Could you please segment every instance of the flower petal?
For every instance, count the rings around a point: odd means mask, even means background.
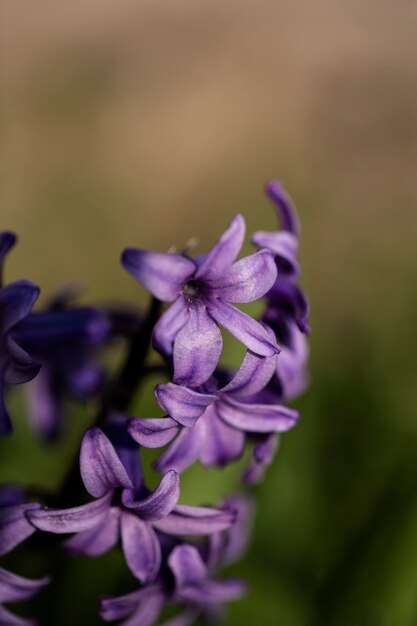
[[[259,483],[262,479],[265,473],[266,468],[270,465],[274,457],[279,444],[279,436],[276,432],[272,434],[268,435],[259,443],[254,447],[252,452],[253,458],[243,475],[243,480],[246,484],[251,485]]]
[[[12,431],[12,427],[9,415],[4,402],[4,388],[3,373],[0,369],[0,434],[3,435],[10,433]]]
[[[13,247],[16,242],[17,238],[15,234],[9,231],[2,231],[0,234],[0,274],[2,269],[2,264],[9,250]]]
[[[120,510],[118,507],[111,507],[103,518],[99,524],[88,530],[76,534],[72,537],[64,542],[63,545],[72,554],[81,553],[91,556],[97,556],[103,554],[112,548],[117,542],[119,538]]]
[[[285,406],[277,405],[248,404],[237,401],[229,397],[216,405],[216,410],[219,416],[227,423],[237,429],[249,432],[261,433],[284,432],[294,427],[298,420],[299,416],[298,412]]]
[[[268,250],[260,250],[259,252],[243,258],[233,264],[222,274],[217,279],[215,283],[212,287],[212,292],[215,297],[234,303],[246,303],[256,301],[268,292],[274,284],[277,277],[277,269],[273,253]]]
[[[189,307],[189,320],[176,336],[174,343],[174,382],[180,385],[195,387],[207,381],[217,366],[221,353],[223,343],[221,333],[218,327],[204,305],[199,304]]]
[[[30,619],[23,618],[15,615],[8,611],[5,607],[0,605],[0,624],[3,626],[37,626],[37,624],[34,620]]]
[[[209,312],[217,322],[222,325],[232,334],[252,351],[263,356],[272,356],[278,353],[279,349],[276,342],[261,324],[242,311],[227,303],[220,300],[211,300],[208,305]]]
[[[162,532],[174,535],[207,535],[222,531],[231,527],[235,521],[236,515],[234,511],[213,508],[182,505],[178,504],[170,514],[163,519],[153,523],[154,527]]]
[[[36,529],[31,525],[25,515],[25,511],[33,510],[41,508],[39,504],[33,503],[1,507],[0,509],[0,556],[10,551],[16,546],[34,533]]]
[[[161,456],[155,465],[156,469],[161,472],[165,472],[170,469],[173,469],[179,473],[191,465],[199,457],[201,446],[204,442],[203,436],[206,431],[200,429],[199,421],[193,428],[184,428],[173,443],[169,447]]]
[[[6,383],[13,384],[18,384],[30,381],[37,375],[41,367],[41,363],[33,360],[31,356],[16,343],[10,335],[7,338],[7,348],[10,360],[4,374],[4,379]]]
[[[164,597],[162,593],[156,593],[152,591],[152,585],[147,585],[138,591],[119,598],[112,598],[101,600],[100,616],[106,621],[111,621],[127,615],[131,616],[119,626],[153,626],[156,622],[158,617],[164,606]],[[136,599],[132,614],[130,607]],[[134,596],[136,594],[136,598],[128,599],[129,595]],[[139,600],[137,599],[140,592],[143,592]]]
[[[132,492],[129,490],[124,491],[122,499],[124,506],[135,511],[135,512],[143,521],[153,521],[161,519],[171,512],[178,500],[180,495],[179,480],[179,476],[177,472],[170,470],[163,477],[159,485],[149,496],[142,500],[136,502],[133,498]]]
[[[153,344],[155,349],[159,352],[165,355],[171,355],[173,351],[173,345],[175,337],[182,328],[187,322],[189,318],[189,311],[185,304],[183,297],[179,297],[165,312],[160,318],[156,324],[153,331]]]
[[[252,238],[252,242],[260,248],[266,248],[274,253],[279,277],[282,273],[286,276],[299,276],[301,271],[297,257],[298,253],[298,240],[293,234],[286,231],[271,232],[263,231],[257,231]]]
[[[185,544],[177,546],[173,549],[168,558],[168,564],[174,575],[177,591],[181,591],[182,586],[200,582],[206,579],[208,573],[207,568],[198,551],[194,546]]]
[[[161,551],[159,542],[155,533],[150,525],[144,521],[140,520],[137,516],[129,513],[123,512],[121,518],[121,533],[123,550],[127,564],[133,574],[143,583],[154,580],[159,571],[161,560]]]
[[[2,287],[0,291],[0,327],[3,332],[7,332],[22,319],[28,315],[39,295],[40,289],[33,282],[26,280],[19,280]]]
[[[41,530],[58,534],[73,533],[88,530],[101,523],[108,514],[113,493],[109,493],[99,499],[81,506],[67,509],[47,509],[49,508],[27,511],[26,515],[33,526]]]
[[[161,606],[163,605],[163,599],[162,590],[159,584],[155,583],[156,584],[149,584],[139,589],[119,597],[105,597],[100,599],[100,606],[99,613],[103,620],[110,621],[123,618],[134,612],[143,601],[148,597],[153,596],[157,596],[160,598]]]
[[[248,350],[239,369],[233,378],[221,391],[221,393],[229,393],[233,392],[234,397],[248,396],[259,392],[266,386],[272,377],[277,366],[277,354],[270,357],[266,357],[258,355]],[[275,340],[275,336],[272,330],[268,326],[264,325],[265,330],[270,335],[271,340]]]
[[[181,589],[180,594],[181,598],[187,601],[200,604],[216,604],[238,599],[245,594],[247,587],[243,581],[236,579],[225,579],[227,580],[216,581],[208,580],[196,585],[191,585],[185,586]]]
[[[298,237],[300,228],[297,213],[288,195],[281,184],[277,181],[272,180],[267,182],[265,190],[269,197],[276,206],[281,223],[282,230],[288,231]]]
[[[13,602],[22,600],[27,598],[39,591],[42,587],[50,582],[50,578],[46,577],[34,580],[22,577],[0,567],[0,602]]]
[[[178,423],[170,417],[164,418],[131,418],[127,424],[127,429],[130,435],[136,442],[145,447],[150,448],[159,448],[164,446],[171,441],[175,437],[179,430]]]
[[[245,235],[245,222],[242,216],[239,214],[234,217],[229,226],[218,241],[207,255],[199,266],[195,276],[197,278],[211,279],[220,275],[234,262],[242,247]]]
[[[80,470],[83,481],[88,492],[95,497],[100,497],[117,487],[133,488],[133,484],[127,473],[127,472],[115,450],[113,445],[101,429],[93,427],[86,431],[81,444],[80,459]]]
[[[215,395],[201,393],[173,383],[159,384],[155,389],[155,394],[160,405],[171,417],[181,424],[189,427],[194,425],[196,421],[204,412],[207,407],[218,399]]]
[[[243,432],[230,426],[217,416],[215,407],[207,409],[210,414],[204,416],[204,421],[201,420],[202,424],[197,424],[206,431],[201,436],[203,443],[200,448],[200,459],[202,464],[207,467],[215,466],[223,466],[239,458],[243,453],[245,442],[245,436]]]
[[[194,263],[189,259],[179,254],[168,254],[160,253],[138,249],[126,249],[122,255],[122,264],[140,283],[158,299],[167,302],[174,301],[180,294],[185,283],[194,273],[196,268]]]

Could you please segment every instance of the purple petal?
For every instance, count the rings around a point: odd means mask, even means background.
[[[298,253],[298,240],[293,234],[286,231],[273,232],[259,231],[252,236],[252,242],[260,248],[266,248],[274,253],[276,262],[278,269],[278,277],[282,273],[286,275],[298,276],[301,272],[297,257]]]
[[[291,348],[282,345],[282,350],[277,360],[276,373],[282,387],[283,393],[283,397],[288,400],[298,397],[305,389],[308,383],[308,375],[306,369],[306,365],[309,353],[307,341],[305,335],[301,333],[296,326],[292,335],[292,344]]]
[[[3,332],[7,332],[22,319],[28,315],[39,295],[40,289],[30,281],[26,280],[19,280],[2,287],[0,291],[0,327]]]
[[[28,394],[29,412],[31,424],[39,436],[45,439],[52,439],[56,437],[60,430],[62,414],[61,415],[62,404],[57,393],[54,392],[53,385],[51,378],[51,372],[48,366],[43,366],[37,377],[27,389]]]
[[[223,345],[221,332],[204,305],[196,305],[189,308],[190,317],[187,323],[176,336],[174,344],[174,383],[190,387],[195,387],[207,381],[215,369],[219,361]]]
[[[263,433],[284,432],[294,427],[298,420],[299,416],[298,412],[285,406],[277,405],[248,404],[234,400],[229,397],[216,405],[216,410],[219,416],[227,423],[234,428],[248,432]]]
[[[4,373],[4,379],[6,383],[13,384],[18,384],[30,381],[37,375],[41,367],[40,363],[33,360],[26,351],[21,348],[12,338],[11,336],[7,336],[7,345],[10,361]]]
[[[161,520],[153,523],[153,526],[162,532],[174,535],[207,535],[225,530],[231,527],[237,517],[234,511],[213,508],[182,505],[176,505],[173,511],[168,516]]]
[[[299,286],[295,283],[289,280],[282,280],[278,279],[273,288],[268,295],[273,312],[283,312],[293,318],[297,324],[301,332],[309,335],[310,329],[308,322],[309,320],[309,303],[307,297]],[[269,313],[267,310],[266,318]]]
[[[155,465],[156,469],[161,472],[166,472],[167,470],[172,469],[180,473],[199,458],[201,446],[204,442],[201,436],[204,435],[205,430],[201,430],[199,421],[193,428],[184,428],[173,443],[169,447],[161,456]]]
[[[156,350],[165,355],[171,355],[173,351],[173,346],[174,340],[177,334],[187,322],[189,318],[189,312],[185,304],[183,297],[179,297],[166,311],[160,318],[156,324],[153,331],[153,344]]]
[[[207,410],[211,413],[206,415],[197,426],[204,430],[201,435],[202,444],[200,447],[200,459],[203,465],[207,467],[215,465],[223,466],[239,458],[242,454],[244,449],[245,439],[244,433],[233,428],[217,417],[215,408]]]
[[[175,437],[179,430],[178,423],[171,418],[168,417],[164,418],[131,418],[128,422],[127,429],[131,437],[142,446],[149,448],[159,448],[164,446],[171,441]]]
[[[9,231],[2,231],[0,234],[0,272],[1,274],[2,265],[6,256],[11,248],[15,245],[17,239],[15,234]]]
[[[133,510],[143,521],[153,521],[161,519],[170,513],[178,501],[180,493],[179,482],[179,476],[176,471],[170,470],[163,477],[157,488],[147,497],[140,501],[135,501],[131,491],[127,490],[123,492],[123,497],[122,499],[124,506]]]
[[[181,293],[183,286],[194,273],[196,268],[192,261],[179,254],[167,254],[159,253],[138,249],[128,249],[123,252],[122,259],[123,266],[147,289],[158,299],[167,302],[174,301]]]
[[[12,431],[12,427],[10,419],[4,401],[4,387],[3,374],[0,369],[0,434],[4,435],[9,433]]]
[[[127,473],[127,472],[108,437],[104,434],[102,430],[96,427],[92,427],[86,431],[82,441],[80,455],[80,470],[83,481],[88,492],[95,497],[100,497],[117,487],[133,488],[133,484]]]
[[[122,622],[121,626],[153,626],[156,622],[159,615],[164,606],[164,598],[161,591],[157,592],[153,590],[156,586],[150,585],[146,585],[142,590],[117,598],[110,598],[101,600],[100,607],[100,616],[106,621],[110,621],[130,615],[130,618]]]
[[[215,297],[234,303],[246,303],[256,301],[268,292],[274,284],[277,277],[277,269],[273,253],[267,250],[262,250],[254,254],[243,258],[236,262],[221,275],[217,279],[212,288],[212,292]]]
[[[229,580],[215,581],[207,580],[200,584],[184,586],[180,592],[181,598],[187,601],[200,604],[207,604],[211,603],[216,604],[238,599],[242,597],[246,592],[247,588],[243,581],[236,579],[227,579]]]
[[[155,533],[149,524],[141,520],[135,515],[129,513],[123,512],[121,518],[121,531],[123,551],[126,559],[126,563],[134,575],[143,583],[154,580],[159,571],[161,560],[161,551],[159,542]]]
[[[127,431],[126,425],[128,420],[125,415],[113,413],[107,420],[105,427],[106,433],[113,444],[114,448],[134,486],[134,488],[139,490],[143,485],[143,475],[140,457],[138,453],[139,447],[132,439]]]
[[[179,423],[188,427],[193,426],[198,418],[202,415],[207,407],[218,399],[215,395],[202,393],[171,383],[157,385],[155,392],[158,402],[163,409],[174,419]]]
[[[268,383],[272,377],[277,366],[277,354],[270,357],[266,357],[260,356],[248,350],[239,369],[231,381],[221,391],[221,393],[229,393],[233,392],[234,397],[240,397],[255,394],[262,390]],[[267,333],[271,335],[271,340],[275,340],[275,335],[269,327],[265,325],[264,327]]]
[[[0,568],[0,602],[13,602],[25,599],[31,596],[40,590],[44,586],[50,582],[50,578],[46,577],[35,580],[22,577],[17,575],[2,568]]]
[[[15,615],[10,612],[2,606],[0,604],[0,624],[3,626],[37,626],[37,624],[34,620],[30,619],[23,618]]]
[[[266,436],[264,440],[253,448],[253,459],[247,468],[243,476],[243,479],[246,484],[251,485],[256,484],[262,480],[266,469],[270,464],[272,462],[279,444],[279,435],[275,433]]]
[[[111,507],[103,518],[101,522],[92,528],[88,530],[78,533],[63,543],[63,545],[70,553],[82,553],[91,556],[97,556],[103,554],[115,546],[119,539],[120,511],[119,507]]]
[[[174,575],[177,590],[180,590],[183,586],[203,581],[207,577],[208,573],[207,568],[202,559],[197,549],[191,545],[183,544],[174,548],[168,558],[168,564]]]
[[[257,354],[264,356],[272,356],[278,353],[279,349],[275,340],[272,340],[271,335],[265,329],[265,327],[245,313],[231,305],[220,300],[212,300],[208,305],[208,310],[216,321],[222,325],[232,334],[252,351]]]
[[[88,530],[101,523],[108,514],[112,497],[112,493],[108,493],[104,497],[81,506],[67,509],[46,509],[32,510],[25,513],[32,525],[41,530],[58,534],[73,533],[80,532]]]
[[[239,253],[244,241],[245,233],[245,222],[242,216],[238,214],[232,220],[228,228],[201,263],[196,273],[196,278],[212,279],[222,274],[235,260]]]
[[[298,237],[300,228],[297,213],[288,195],[281,184],[277,181],[270,180],[266,185],[265,191],[277,208],[279,217],[281,221],[281,229],[287,231]]]
[[[41,505],[33,503],[1,507],[0,509],[0,556],[10,551],[16,546],[34,533],[35,529],[29,522],[25,516],[25,512],[31,510],[39,509]]]

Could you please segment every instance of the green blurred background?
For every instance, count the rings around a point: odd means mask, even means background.
[[[18,231],[21,240],[7,266],[7,279],[30,277],[48,294],[65,282],[80,281],[86,300],[144,301],[144,294],[118,264],[121,249],[133,245],[165,250],[197,236],[202,250],[211,244],[238,210],[246,216],[249,230],[273,228],[275,217],[261,190],[266,178],[281,179],[296,202],[302,221],[303,284],[312,300],[311,389],[297,404],[303,413],[299,426],[282,439],[281,449],[264,483],[253,492],[258,504],[253,543],[246,560],[232,570],[247,578],[251,590],[244,600],[231,606],[226,624],[236,626],[415,626],[417,622],[417,398],[416,386],[417,234],[417,4],[410,2],[342,0],[221,1],[89,0],[21,2],[1,2],[0,227]],[[95,624],[95,596],[126,589],[121,559],[113,553],[96,561],[80,557],[68,561],[69,569],[52,599],[36,601],[45,625]],[[16,397],[17,433],[0,447],[0,478],[50,487],[59,483],[64,460],[76,447],[89,417],[75,413],[69,436],[71,450],[45,448],[33,442],[25,426],[25,413]],[[184,499],[217,501],[234,483],[238,470],[210,473],[198,468],[183,477]],[[48,560],[17,551],[16,572],[43,573]],[[154,412],[150,388],[135,410]],[[228,357],[232,358],[235,344],[230,341]]]

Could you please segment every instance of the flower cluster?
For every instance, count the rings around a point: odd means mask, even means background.
[[[28,382],[28,411],[35,435],[51,440],[64,436],[70,412],[67,398],[93,401],[97,414],[82,438],[79,457],[70,469],[60,491],[45,497],[45,503],[26,501],[21,491],[7,486],[0,495],[0,554],[5,554],[40,531],[45,541],[53,534],[69,535],[62,544],[64,551],[96,557],[120,546],[136,587],[122,596],[101,598],[98,612],[104,621],[120,620],[124,626],[187,626],[201,616],[208,620],[221,618],[224,603],[241,597],[246,588],[241,580],[217,578],[221,569],[241,557],[249,538],[253,507],[246,494],[230,496],[216,506],[192,506],[180,501],[181,473],[198,461],[206,467],[223,467],[240,459],[249,445],[253,452],[242,478],[242,490],[261,479],[277,448],[279,434],[292,428],[298,422],[298,412],[285,404],[302,393],[308,382],[307,365],[308,302],[298,283],[300,272],[298,253],[299,227],[295,211],[280,183],[270,182],[266,191],[276,207],[281,228],[274,232],[256,232],[251,239],[257,251],[238,260],[245,236],[245,221],[239,214],[208,253],[192,259],[188,253],[162,253],[129,247],[122,253],[122,265],[153,297],[147,315],[125,307],[97,308],[76,306],[73,290],[66,289],[54,296],[41,311],[31,312],[40,290],[26,279],[0,287],[0,432],[10,432],[12,425],[3,396],[12,384]],[[152,372],[160,372],[163,378],[154,391],[165,417],[130,416],[128,407],[141,382]],[[32,581],[0,568],[0,603],[26,599],[50,581],[47,577]],[[245,356],[235,372],[222,365],[223,342],[221,328],[225,329],[246,347]],[[117,340],[126,354],[119,371],[112,374],[104,367],[99,355]],[[161,476],[154,490],[147,488],[143,472],[144,448],[160,449],[154,468]],[[0,624],[26,626],[34,622],[16,616],[0,605]],[[12,233],[0,233],[0,279],[5,256],[16,240]],[[265,304],[258,320],[237,306],[259,301]],[[157,365],[149,363],[148,354],[151,343],[160,357]],[[174,618],[164,617],[167,606],[176,613]]]

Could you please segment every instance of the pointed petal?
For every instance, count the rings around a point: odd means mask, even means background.
[[[173,351],[173,345],[175,338],[178,333],[187,322],[189,318],[189,312],[182,297],[179,297],[166,311],[160,318],[156,324],[153,331],[153,344],[155,349],[159,352],[165,355],[171,355]]]
[[[222,325],[232,334],[252,351],[257,354],[264,356],[272,356],[278,353],[279,349],[275,340],[272,340],[271,335],[265,329],[265,327],[242,311],[227,303],[220,300],[212,300],[208,305],[208,310],[216,321]]]
[[[2,606],[0,604],[0,624],[3,626],[38,626],[34,620],[30,619],[23,618],[15,615],[10,612]]]
[[[276,313],[283,312],[293,318],[297,324],[302,333],[309,334],[310,330],[309,323],[309,301],[301,288],[295,283],[289,280],[282,280],[278,279],[273,288],[268,295],[270,301],[270,305]]]
[[[173,511],[168,516],[161,520],[153,523],[154,527],[162,532],[174,535],[207,535],[222,531],[231,527],[235,521],[236,515],[234,511],[213,508],[182,505],[176,505]]]
[[[18,384],[30,381],[37,375],[41,367],[41,363],[34,361],[30,355],[17,344],[11,336],[7,336],[7,347],[10,359],[7,367],[4,373],[4,379],[6,383],[13,384]]]
[[[179,476],[177,472],[170,470],[163,477],[160,483],[153,493],[141,501],[135,501],[130,490],[124,491],[122,499],[124,506],[133,510],[143,521],[153,521],[161,519],[171,512],[178,500],[180,495],[179,480]]]
[[[173,383],[166,384],[159,384],[155,389],[155,394],[159,404],[174,420],[183,425],[189,427],[194,425],[196,421],[204,412],[207,407],[218,399],[216,395],[201,393]]]
[[[183,586],[200,582],[206,579],[208,573],[207,568],[198,551],[194,546],[183,544],[174,548],[168,558],[168,564],[174,575],[177,591],[180,591]]]
[[[243,480],[246,484],[251,485],[259,483],[262,479],[268,466],[272,462],[279,444],[279,434],[275,433],[266,436],[264,440],[257,444],[253,449],[252,456],[254,457],[243,474]]]
[[[136,442],[145,447],[150,448],[159,448],[164,446],[171,441],[175,437],[179,430],[177,422],[167,416],[166,418],[131,418],[128,422],[127,429],[130,435]]]
[[[27,511],[26,515],[31,523],[37,528],[44,531],[58,534],[73,533],[88,530],[101,523],[108,514],[112,497],[112,493],[108,493],[102,498],[84,505],[67,509],[42,509]]]
[[[247,404],[234,400],[229,397],[216,405],[216,410],[219,416],[228,424],[234,428],[248,432],[263,433],[284,432],[294,427],[298,420],[299,416],[298,412],[285,406],[277,405]]]
[[[138,249],[127,249],[123,252],[122,259],[122,263],[125,268],[130,273],[147,289],[159,300],[167,302],[174,301],[181,293],[183,286],[194,273],[196,268],[194,263],[190,260],[179,254],[167,254],[154,252]]]
[[[252,238],[252,242],[260,248],[266,248],[274,253],[278,271],[278,276],[284,275],[287,276],[299,276],[301,271],[297,257],[298,253],[298,240],[293,234],[286,231],[271,232],[263,231],[257,231]]]
[[[7,332],[30,312],[35,302],[39,295],[40,289],[30,281],[26,280],[19,280],[2,287],[0,291],[0,326],[3,332]]]
[[[200,429],[199,421],[193,428],[184,428],[173,443],[169,447],[161,456],[155,465],[156,469],[161,472],[165,472],[170,469],[173,469],[179,473],[191,465],[199,457],[201,446],[204,442],[204,436],[205,430]]]
[[[27,598],[39,591],[42,587],[50,582],[50,578],[46,577],[34,580],[22,577],[0,567],[0,602],[13,602],[22,600]]]
[[[223,343],[221,333],[218,327],[204,305],[196,305],[189,308],[189,319],[187,323],[176,336],[174,344],[174,382],[188,387],[195,387],[207,381],[217,366],[221,353]]]
[[[119,538],[120,510],[118,507],[111,507],[103,518],[101,522],[92,528],[88,530],[78,533],[63,543],[63,547],[73,554],[82,553],[91,556],[97,556],[103,554],[115,546]]]
[[[272,377],[277,366],[277,354],[270,357],[266,357],[258,355],[248,350],[239,369],[233,378],[220,392],[228,394],[233,391],[233,397],[240,397],[255,394],[262,390],[268,383]],[[268,326],[263,325],[266,331],[270,335],[271,340],[275,340],[275,336],[272,330]]]
[[[220,275],[234,262],[242,247],[245,235],[245,222],[242,216],[239,214],[234,217],[229,226],[218,241],[204,259],[198,268],[196,274],[196,278],[212,279]]]
[[[140,600],[139,604],[129,618],[121,623],[120,626],[154,626],[160,613],[164,606],[164,598],[162,594],[148,593]],[[109,618],[109,605],[107,605],[103,614],[103,608],[100,614],[103,619],[107,621],[115,619],[117,618]],[[143,590],[144,592],[148,590],[149,584]]]
[[[7,506],[0,508],[0,556],[10,551],[16,546],[34,533],[36,529],[31,525],[25,515],[26,511],[39,509],[41,505],[34,503],[30,503],[21,505]]]
[[[102,430],[96,427],[92,427],[86,431],[82,441],[80,455],[80,471],[85,487],[90,494],[95,497],[100,497],[117,487],[133,488],[133,484],[127,473],[127,472],[109,439]]]
[[[31,425],[39,436],[46,440],[56,439],[60,431],[62,415],[62,404],[60,396],[54,391],[50,367],[44,365],[36,378],[27,388],[27,392],[30,420]]]
[[[113,444],[117,454],[133,484],[136,489],[140,489],[143,484],[143,475],[141,462],[139,454],[139,446],[133,441],[128,432],[126,427],[127,423],[127,417],[123,414],[112,414],[106,423],[105,428],[106,433]]]
[[[162,606],[163,601],[162,589],[158,583],[153,584],[149,584],[139,589],[119,597],[107,597],[101,598],[99,603],[100,607],[99,612],[101,617],[106,621],[111,621],[123,618],[134,612],[137,608],[147,597],[154,596],[159,597]]]
[[[256,301],[268,292],[274,284],[277,277],[277,269],[275,261],[274,254],[268,250],[260,250],[259,252],[243,258],[231,265],[222,275],[218,277],[215,283],[212,287],[212,292],[214,296],[223,300],[235,303],[246,303]]]
[[[205,429],[204,442],[200,449],[200,459],[202,464],[207,467],[216,466],[223,466],[239,458],[243,453],[245,442],[245,434],[240,430],[233,428],[217,417],[215,408],[207,410],[211,413],[204,417],[204,422],[202,426]]]
[[[197,585],[192,585],[184,586],[180,591],[180,596],[187,601],[200,604],[220,604],[229,601],[239,599],[246,593],[247,587],[243,581],[236,579],[228,579],[219,581],[207,580]]]
[[[150,525],[144,521],[140,520],[137,516],[129,513],[123,512],[121,518],[121,531],[123,551],[126,559],[126,562],[132,573],[143,583],[154,580],[159,571],[161,560],[161,551],[159,542],[155,533]]]
[[[285,191],[282,185],[278,181],[270,180],[266,185],[266,193],[275,205],[281,222],[281,229],[287,231],[298,237],[300,229],[299,225],[298,216],[289,196]]]

